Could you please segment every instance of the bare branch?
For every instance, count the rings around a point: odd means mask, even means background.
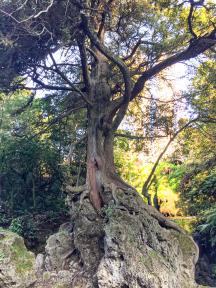
[[[52,60],[55,67],[55,71],[59,74],[64,81],[69,84],[72,89],[73,90],[80,94],[83,99],[88,105],[92,106],[92,103],[86,95],[77,87],[69,80],[63,72],[59,69],[57,64],[51,52],[50,54],[49,54]]]
[[[58,91],[74,91],[70,88],[72,87],[62,86],[58,86],[46,84],[40,80],[36,77],[30,77],[33,79],[31,80],[38,84],[44,89]],[[26,89],[26,87],[23,88]]]
[[[86,46],[86,50],[90,52],[90,54],[94,57],[97,62],[99,62],[98,56],[96,54],[91,48],[87,47]]]
[[[139,39],[133,48],[130,54],[129,55],[124,57],[123,60],[126,61],[134,56],[134,55],[142,42],[142,41],[143,40]]]
[[[35,19],[39,17],[43,14],[48,12],[53,5],[54,4],[54,0],[51,0],[49,4],[45,9],[40,11],[36,14],[33,14],[29,16],[29,17],[22,20],[18,20],[17,18],[13,16],[14,13],[24,8],[25,5],[27,4],[28,0],[26,1],[19,7],[14,11],[10,13],[7,12],[7,11],[0,9],[0,13],[1,12],[5,15],[13,19],[16,23],[20,24],[26,22],[27,22],[32,19]]]

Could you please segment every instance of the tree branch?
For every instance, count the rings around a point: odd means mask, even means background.
[[[124,81],[125,85],[124,98],[123,96],[122,101],[119,106],[119,110],[113,124],[113,130],[117,129],[117,128],[124,116],[126,112],[131,96],[131,89],[132,89],[130,73],[127,67],[123,61],[119,58],[111,53],[100,41],[91,26],[89,22],[87,17],[83,11],[81,15],[83,23],[86,32],[91,41],[98,50],[117,66],[120,70],[123,76]]]
[[[139,39],[133,48],[130,54],[124,57],[123,60],[126,61],[129,59],[133,57],[133,56],[136,52],[142,42],[142,41],[143,40]]]
[[[68,117],[73,112],[77,111],[81,109],[86,108],[86,106],[85,105],[81,105],[81,106],[69,109],[65,112],[48,122],[46,127],[45,128],[41,130],[37,133],[30,137],[30,139],[32,139],[45,133],[50,128],[55,124],[57,123],[66,117]]]
[[[83,78],[85,85],[87,93],[91,92],[90,91],[90,80],[88,68],[88,63],[87,59],[86,50],[84,43],[84,39],[83,41],[78,39],[78,45],[80,53],[80,57],[82,66]]]
[[[141,136],[128,134],[116,133],[113,135],[116,137],[120,137],[127,138],[132,140],[136,139],[134,140],[151,140],[152,138],[152,137]],[[165,136],[155,136],[154,138],[166,138],[167,136],[167,135]]]
[[[32,81],[36,83],[42,87],[44,89],[58,91],[74,91],[70,88],[72,87],[62,86],[58,86],[46,84],[37,78],[35,77],[31,77]]]
[[[188,24],[189,30],[194,39],[198,38],[197,37],[197,36],[193,30],[192,23],[193,13],[194,9],[194,5],[193,1],[194,2],[193,0],[192,1],[190,0],[190,2],[191,4],[189,13],[188,18]]]
[[[20,24],[26,22],[27,22],[32,19],[35,19],[41,16],[41,14],[47,13],[53,5],[54,4],[54,0],[51,0],[49,4],[45,9],[40,11],[36,14],[33,14],[29,16],[29,17],[19,21],[16,17],[13,16],[14,13],[24,8],[24,5],[29,1],[26,1],[19,7],[14,11],[10,13],[7,12],[7,11],[0,9],[0,12],[9,17],[13,19],[16,23]]]
[[[193,40],[189,46],[188,48],[183,51],[173,55],[144,72],[136,82],[132,91],[131,100],[133,100],[142,90],[147,80],[151,79],[154,76],[166,68],[181,61],[185,61],[195,57],[204,52],[208,49],[212,47],[216,44],[216,28],[212,30],[212,31],[208,36],[204,36]]]
[[[80,94],[83,99],[88,105],[92,106],[92,103],[84,93],[69,80],[63,72],[59,69],[57,64],[52,54],[53,53],[48,54],[50,55],[51,59],[52,60],[55,67],[55,71],[59,74],[64,81],[69,84],[71,88],[75,91]]]

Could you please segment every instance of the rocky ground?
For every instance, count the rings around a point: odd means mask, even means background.
[[[74,201],[74,194],[67,197],[71,208],[71,221],[61,226],[59,232],[49,237],[44,254],[38,254],[35,261],[34,255],[26,250],[22,238],[13,233],[3,230],[0,235],[0,288],[44,288],[124,288],[192,288],[203,287],[197,285],[194,280],[195,270],[195,264],[198,258],[198,249],[193,239],[177,226],[169,221],[154,209],[145,205],[139,195],[133,190],[124,191],[119,189],[116,193],[117,197],[112,198],[111,191],[105,191],[110,199],[99,215],[92,207],[87,197],[82,198],[82,202]]]

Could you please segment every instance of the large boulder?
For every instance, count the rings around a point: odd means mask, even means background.
[[[32,287],[32,284],[36,281],[35,268],[35,257],[33,253],[28,251],[27,250],[24,244],[23,238],[14,233],[7,230],[0,230],[0,288],[25,288]]]
[[[72,237],[71,228],[72,228],[70,223],[66,223],[60,226],[59,232],[56,233],[50,236],[47,241],[44,254],[38,254],[36,258],[36,266],[37,282],[34,287],[41,288],[45,287],[60,288],[70,288],[73,282],[74,274],[77,270],[75,267],[72,267],[72,263],[76,265],[79,259],[74,256],[74,252],[75,246]]]
[[[70,256],[73,251],[74,247],[74,246],[70,232],[66,227],[68,226],[64,225],[62,226],[64,227],[61,226],[58,233],[56,233],[52,235],[48,238],[47,243],[45,249],[45,254],[46,256],[44,260],[44,264],[47,271],[59,271],[64,269],[67,268],[67,260]]]
[[[140,216],[126,215],[116,210],[111,220],[105,229],[105,253],[99,265],[96,276],[99,287],[109,288],[126,287],[167,288],[193,288],[198,287],[194,280],[194,269],[198,254],[197,248],[192,239],[187,235],[173,229],[168,229],[161,227],[157,220],[153,218],[147,213],[143,211]]]
[[[70,195],[68,201],[71,206],[72,226],[70,230],[61,231],[50,238],[47,243],[46,254],[44,258],[44,265],[43,280],[38,287],[47,287],[45,283],[49,283],[53,287],[98,288],[192,288],[202,287],[194,281],[195,267],[198,256],[198,248],[193,239],[189,236],[175,224],[169,221],[154,209],[144,204],[140,196],[132,189],[125,190],[117,189],[114,196],[109,198],[100,214],[93,209],[87,197],[82,197],[81,202],[77,201],[73,202],[73,195]],[[105,195],[112,195],[113,191],[108,188]]]

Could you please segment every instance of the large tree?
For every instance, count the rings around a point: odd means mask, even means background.
[[[215,8],[212,1],[168,1],[54,1],[40,1],[3,1],[1,5],[1,65],[2,69],[1,76],[2,89],[9,90],[18,88],[39,89],[53,91],[53,97],[62,92],[70,98],[69,113],[83,108],[87,110],[88,133],[88,161],[87,182],[89,186],[91,203],[99,211],[103,203],[100,194],[105,183],[113,183],[117,186],[123,187],[127,185],[116,175],[113,154],[113,135],[118,128],[127,111],[129,102],[139,97],[148,81],[173,64],[191,59],[214,47],[216,39],[214,21]],[[30,78],[34,84],[32,88],[25,84]]]
[[[179,62],[184,62],[201,55],[200,61],[204,61],[209,53],[214,53],[214,46],[216,42],[215,14],[216,10],[214,1],[161,1],[125,0],[121,1],[109,0],[52,0],[48,1],[18,0],[3,0],[0,6],[0,63],[1,67],[0,76],[1,88],[6,94],[17,89],[39,90],[46,91],[46,97],[59,97],[65,95],[65,111],[59,111],[58,119],[81,109],[86,111],[87,125],[87,173],[86,186],[74,189],[70,187],[72,192],[87,189],[92,206],[100,214],[101,208],[110,202],[110,196],[106,197],[108,188],[116,204],[119,202],[116,193],[128,190],[133,191],[117,174],[115,170],[113,151],[113,144],[114,134],[127,112],[129,103],[139,100],[150,80],[158,75],[165,69]],[[150,209],[153,216],[164,226],[175,227]],[[88,262],[86,251],[81,249],[82,258]],[[130,207],[131,203],[125,203],[126,209],[132,214]],[[87,227],[82,220],[78,220],[78,226]],[[94,253],[100,258],[101,250]],[[134,193],[130,192],[132,197],[136,197]],[[91,263],[95,267],[96,260]],[[87,243],[83,241],[86,250]],[[98,234],[98,239],[103,236]]]

